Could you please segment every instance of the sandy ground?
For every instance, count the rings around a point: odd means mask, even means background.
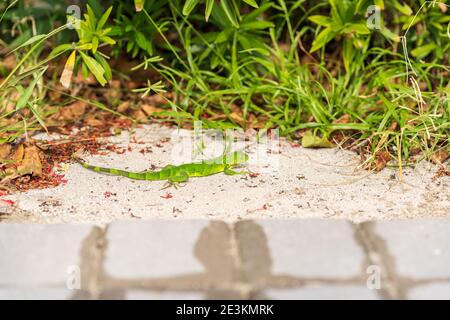
[[[103,224],[119,219],[147,219],[151,218],[184,219],[215,219],[229,221],[256,218],[297,218],[324,217],[348,219],[355,222],[385,219],[434,217],[450,217],[450,177],[433,178],[437,171],[437,166],[423,162],[413,168],[405,168],[401,182],[397,170],[387,169],[379,173],[372,173],[358,168],[359,161],[356,155],[351,152],[335,149],[310,150],[295,146],[281,138],[279,150],[272,150],[262,158],[255,156],[257,144],[246,148],[251,157],[250,162],[245,169],[259,174],[229,176],[222,174],[201,178],[194,178],[176,189],[172,187],[162,190],[164,182],[137,181],[88,171],[77,164],[65,165],[65,175],[68,182],[56,188],[18,193],[5,198],[15,201],[15,206],[1,206],[2,220],[9,222],[62,223],[94,223]],[[138,129],[131,134],[125,132],[110,140],[120,146],[133,149],[123,154],[110,153],[105,156],[84,157],[86,161],[98,165],[136,171],[147,170],[153,166],[159,167],[184,161],[179,155],[179,143],[169,139],[176,129],[151,125]],[[217,153],[217,143],[207,143],[205,152]],[[181,135],[190,137],[190,132],[182,130]],[[238,149],[244,146],[237,144]],[[140,152],[147,148],[147,152]]]

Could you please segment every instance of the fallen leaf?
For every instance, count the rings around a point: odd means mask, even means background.
[[[430,159],[434,164],[443,164],[450,156],[450,155],[447,151],[443,150],[436,151],[438,152],[433,153]]]
[[[396,131],[398,127],[398,123],[395,121],[393,122],[392,122],[388,129],[388,130],[392,131]]]
[[[89,74],[85,79],[82,72],[81,69],[81,67],[76,76],[73,80],[74,83],[80,84],[93,85],[97,84],[97,82],[95,78],[92,74]]]
[[[105,123],[106,122],[96,119],[94,115],[90,115],[84,120],[84,124],[88,126],[95,127],[99,127],[104,125]]]
[[[130,103],[131,102],[127,101],[122,103],[117,107],[117,112],[122,113],[126,112],[129,108],[130,107]]]
[[[380,171],[384,169],[389,161],[390,161],[391,155],[388,151],[380,151],[376,154],[375,159],[375,171],[379,172]]]
[[[256,118],[255,116],[255,121],[253,122],[252,123],[251,127],[255,129],[264,129],[266,126],[268,119],[265,117],[260,117]]]
[[[84,114],[86,110],[86,103],[82,101],[77,101],[73,103],[60,109],[58,117],[61,120],[77,120],[81,118]]]
[[[114,193],[110,192],[111,191],[107,191],[104,193],[104,197],[106,198],[110,198],[111,196],[115,196],[118,194]]]
[[[16,56],[14,54],[10,54],[5,57],[3,57],[1,62],[0,62],[2,66],[9,70],[12,70],[17,64]]]
[[[0,161],[5,160],[7,159],[11,151],[11,145],[5,143],[0,145]]]
[[[147,117],[145,113],[141,110],[135,110],[134,112],[133,110],[132,117],[138,121],[143,122],[147,121]]]
[[[42,165],[39,153],[39,149],[35,146],[29,146],[24,148],[24,155],[20,165],[17,168],[17,173],[20,175],[31,174],[35,176],[39,176],[42,175]]]
[[[230,114],[230,118],[235,122],[241,126],[243,126],[244,122],[244,117],[243,119],[242,111],[240,110],[235,110],[237,111],[234,111]]]
[[[170,193],[168,192],[164,195],[160,197],[164,199],[169,199],[173,198],[173,195]]]
[[[343,115],[337,119],[333,121],[333,124],[345,124],[350,122],[351,120],[351,116],[347,114],[345,114]]]
[[[120,87],[121,89],[121,82],[118,80],[110,80],[109,83],[110,88],[108,90],[105,95],[110,102],[114,101],[120,98],[121,94]]]
[[[148,96],[144,99],[147,104],[156,105],[162,105],[167,104],[167,99],[169,99],[171,97],[166,94],[167,95],[157,94],[153,94],[155,95]]]
[[[0,199],[1,201],[2,202],[6,204],[7,205],[12,206],[16,203],[12,200],[8,200]]]
[[[323,136],[324,137],[320,137],[315,135],[310,131],[308,131],[304,133],[302,140],[302,146],[305,148],[330,148],[334,147],[334,144],[329,141],[327,137]]]
[[[161,112],[165,111],[163,109],[156,107],[153,105],[147,104],[143,104],[142,106],[141,104],[141,109],[144,111],[147,116],[150,116],[155,113]]]
[[[14,152],[13,156],[10,158],[12,159],[14,163],[19,163],[23,160],[24,156],[24,146],[25,145],[22,144],[18,145]]]

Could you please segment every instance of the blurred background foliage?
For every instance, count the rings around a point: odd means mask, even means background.
[[[111,66],[111,62],[120,58],[133,62],[130,72],[140,69],[148,73],[146,87],[134,90],[146,94],[169,91],[174,99],[167,99],[161,114],[174,121],[203,120],[206,127],[280,128],[282,134],[300,139],[307,132],[322,139],[351,143],[351,147],[366,148],[372,155],[368,160],[376,160],[380,152],[388,151],[393,157],[407,160],[420,149],[428,158],[438,150],[448,150],[450,109],[449,93],[450,8],[445,1],[403,0],[319,0],[315,1],[255,0],[117,0],[59,1],[55,0],[25,1],[7,1],[0,3],[2,54],[13,51],[20,65],[12,74],[2,66],[4,80],[0,88],[3,99],[10,99],[8,89],[24,93],[32,85],[20,106],[31,110],[28,126],[45,127],[45,85],[39,81],[47,64],[55,62],[65,66],[64,70],[54,69],[53,80],[58,79],[67,89],[71,84],[71,78],[80,70],[86,79],[91,74],[101,86],[107,86],[114,76],[128,77]],[[67,18],[67,7],[78,4],[83,14],[76,32],[66,26],[77,22]],[[376,28],[370,28],[368,21],[376,17],[372,5],[377,5],[379,16]],[[3,132],[20,132],[6,137],[9,141],[23,133],[4,126]],[[20,81],[28,77],[37,81],[27,81],[25,86]],[[116,105],[106,108],[117,113]],[[6,115],[17,112],[17,108]]]

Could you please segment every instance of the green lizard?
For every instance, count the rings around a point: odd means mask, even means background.
[[[189,163],[176,166],[172,165],[168,165],[158,171],[131,172],[117,169],[94,166],[86,163],[75,155],[73,157],[76,161],[80,163],[83,167],[96,172],[107,173],[114,175],[123,176],[131,179],[152,181],[167,180],[171,186],[172,185],[188,181],[190,177],[203,177],[223,172],[228,175],[243,174],[247,172],[239,172],[232,170],[232,168],[248,161],[249,158],[247,154],[242,152],[237,151],[237,152],[228,153],[216,158],[195,163]]]

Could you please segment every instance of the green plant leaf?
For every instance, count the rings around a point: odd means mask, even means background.
[[[333,20],[330,17],[326,16],[319,15],[315,15],[308,18],[308,19],[316,24],[321,25],[319,26],[329,27],[332,23]]]
[[[33,93],[33,91],[36,86],[38,81],[40,80],[44,73],[47,69],[47,67],[45,67],[37,75],[24,92],[20,95],[20,99],[18,101],[16,105],[16,110],[19,110],[25,107],[29,101],[30,98]]]
[[[388,39],[392,41],[399,42],[400,42],[400,37],[396,34],[394,33],[389,29],[385,27],[382,27],[380,31],[383,36]]]
[[[107,10],[102,16],[99,21],[98,21],[96,30],[99,31],[103,28],[107,21],[111,12],[113,7],[112,6],[107,9]]]
[[[28,46],[37,42],[47,37],[47,35],[45,34],[41,34],[32,37],[19,46],[17,47],[13,50],[10,52],[12,53],[24,47]]]
[[[357,34],[361,34],[363,35],[370,34],[371,32],[365,23],[350,23],[352,24],[348,24],[344,29],[343,32],[347,33],[351,33],[353,32]]]
[[[375,0],[374,4],[380,8],[382,10],[386,9],[385,8],[384,0]]]
[[[426,45],[416,48],[411,51],[412,56],[413,56],[419,59],[423,58],[429,55],[432,51],[438,47],[436,44],[432,43],[427,45]]]
[[[92,52],[95,54],[98,48],[99,42],[98,38],[97,37],[93,37],[92,40]]]
[[[103,68],[105,72],[104,74],[107,81],[112,79],[112,71],[107,61],[103,56],[98,53],[96,53],[95,56],[95,60],[100,63]]]
[[[352,39],[349,38],[344,40],[343,52],[343,56],[344,66],[347,72],[351,71],[350,70],[350,63],[352,62],[355,52]]]
[[[241,27],[243,29],[254,30],[259,29],[263,29],[267,28],[274,27],[274,25],[272,22],[268,21],[257,20],[259,21],[254,21],[241,24],[240,28]]]
[[[206,1],[205,16],[205,20],[208,21],[212,11],[212,9],[214,5],[215,0],[208,0]]]
[[[73,48],[72,44],[61,44],[53,49],[49,55],[49,57],[54,57],[60,54],[66,52],[64,51],[72,50]]]
[[[135,38],[136,42],[140,48],[144,49],[142,50],[147,50],[148,46],[148,41],[143,33],[139,31],[138,30],[135,34]]]
[[[310,51],[311,53],[314,52],[323,47],[337,35],[337,33],[333,28],[329,27],[327,27],[319,33],[319,34],[313,42],[312,47]]]
[[[103,86],[107,83],[107,82],[104,76],[105,72],[105,71],[99,62],[98,63],[95,59],[80,51],[80,54],[84,62],[89,70],[95,77],[99,83]]]
[[[186,0],[185,5],[184,3],[183,9],[182,11],[183,15],[189,15],[197,5],[199,2],[199,0]]]
[[[411,16],[413,14],[413,10],[405,3],[401,4],[396,0],[394,2],[394,7],[399,11],[405,15],[407,16]]]
[[[255,8],[258,8],[258,5],[255,0],[244,0],[244,2]]]
[[[227,17],[232,24],[235,28],[239,28],[239,23],[235,12],[231,2],[229,1],[231,0],[221,0],[221,5]]]

